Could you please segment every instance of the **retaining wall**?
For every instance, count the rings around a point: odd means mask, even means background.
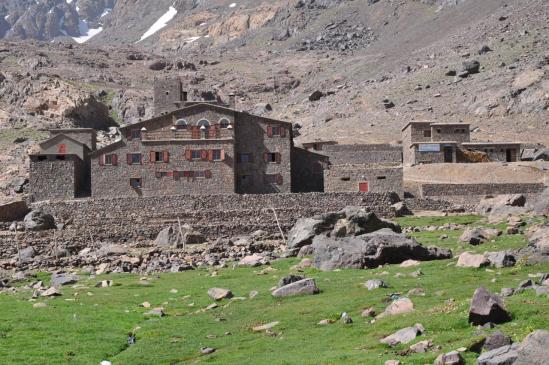
[[[520,183],[514,184],[500,183],[494,184],[422,184],[421,189],[421,197],[435,200],[440,199],[458,203],[477,204],[482,197],[489,195],[520,194],[524,194],[530,197],[541,193],[545,188],[544,183]]]

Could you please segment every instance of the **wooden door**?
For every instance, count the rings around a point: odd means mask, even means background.
[[[360,182],[359,185],[359,191],[362,192],[369,192],[369,183],[367,182]]]

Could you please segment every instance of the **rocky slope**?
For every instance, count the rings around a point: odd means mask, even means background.
[[[35,1],[5,1],[0,8],[0,31],[9,27],[10,31],[0,45],[0,128],[23,128],[28,131],[59,125],[89,126],[90,115],[95,127],[108,127],[112,122],[131,123],[152,116],[152,83],[155,78],[178,75],[188,80],[191,88],[210,88],[224,99],[230,91],[238,94],[238,108],[261,112],[302,125],[298,142],[319,138],[337,139],[341,142],[383,142],[400,140],[400,128],[411,120],[462,121],[472,123],[474,140],[510,140],[549,144],[549,77],[548,30],[549,4],[542,0],[485,1],[461,0],[400,1],[392,0],[271,0],[267,1],[197,0],[80,0],[76,1],[43,0]],[[78,29],[83,21],[91,29],[103,29],[82,45],[76,44],[71,37],[82,39]],[[11,156],[13,134],[1,133],[3,154]],[[479,73],[463,73],[463,62],[479,61]],[[24,174],[24,160],[17,159],[14,166]],[[263,109],[258,103],[270,103],[272,111]],[[316,98],[308,98],[316,91]]]

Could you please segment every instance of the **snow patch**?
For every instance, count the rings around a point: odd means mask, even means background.
[[[102,27],[96,28],[89,28],[89,27],[86,21],[82,20],[79,21],[79,26],[80,36],[78,37],[72,37],[72,39],[76,41],[78,43],[83,43],[87,41],[96,35],[100,33],[103,29]]]
[[[136,43],[140,42],[154,34],[168,25],[169,22],[174,18],[178,11],[174,8],[173,4],[167,12],[160,17],[142,36],[138,42],[136,42]]]
[[[229,8],[233,8],[236,7],[237,4],[235,3],[231,3],[229,6]]]
[[[112,8],[105,8],[103,12],[100,17],[101,18],[105,16],[106,16],[112,12]]]

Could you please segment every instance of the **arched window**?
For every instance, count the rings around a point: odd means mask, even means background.
[[[219,127],[223,129],[229,128],[227,127],[230,125],[230,121],[228,119],[224,118],[223,118],[219,120]]]
[[[208,128],[210,126],[210,122],[208,120],[204,119],[197,121],[197,126],[200,127],[204,126],[204,127]]]
[[[183,130],[187,129],[187,124],[186,120],[182,119],[180,119],[175,122],[175,127],[179,130]]]

